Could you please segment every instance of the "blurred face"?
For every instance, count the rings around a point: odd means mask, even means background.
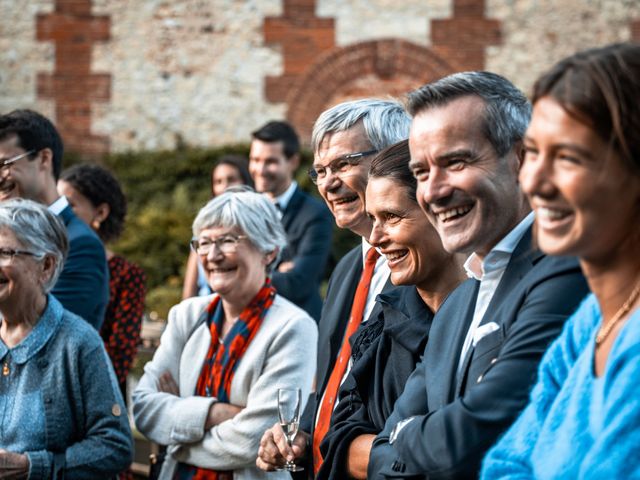
[[[22,305],[27,305],[32,308],[32,298],[43,295],[42,287],[52,272],[47,266],[48,262],[38,260],[32,256],[19,254],[14,256],[7,264],[0,260],[0,307],[18,307]],[[28,250],[17,239],[11,230],[7,228],[0,228],[0,250]]]
[[[239,185],[243,185],[243,180],[238,169],[231,165],[227,164],[220,164],[213,170],[212,177],[212,195],[215,197],[221,194],[229,187]]]
[[[368,170],[373,156],[363,157],[359,165],[353,166],[343,173],[328,172],[323,181],[318,183],[318,190],[335,218],[336,224],[341,228],[346,228],[361,236],[368,237],[371,229],[371,222],[365,211],[364,202],[365,191],[367,184]],[[372,146],[368,140],[362,125],[359,123],[348,130],[329,134],[324,137],[314,159],[314,167],[327,167],[335,160],[349,154],[371,150]]]
[[[533,117],[525,138],[526,156],[519,178],[536,214],[536,231],[538,244],[543,251],[557,255],[576,255],[588,260],[595,260],[607,257],[623,242],[639,229],[640,179],[625,168],[619,157],[594,130],[570,116],[556,101],[549,97],[543,97],[534,106]]]
[[[411,199],[406,188],[393,180],[384,178],[371,178],[366,189],[366,210],[373,221],[373,225],[369,241],[373,246],[377,247],[386,258],[391,272],[391,280],[394,285],[415,285],[419,287],[429,283],[447,265],[451,265],[451,255],[445,251],[437,233],[417,203]]]
[[[249,239],[243,238],[238,241],[236,251],[232,253],[224,253],[217,247],[212,248],[207,255],[199,255],[207,276],[208,282],[213,291],[219,294],[223,300],[242,308],[246,305],[239,304],[247,298],[252,298],[262,286],[266,279],[266,267],[269,262],[268,258],[250,243]],[[201,231],[197,238],[201,241],[205,239],[212,241],[228,235],[233,236],[243,235],[238,229],[222,227],[211,227]]]
[[[47,173],[42,163],[41,158],[42,152],[37,152],[34,159],[32,155],[23,157],[8,165],[0,170],[0,202],[12,198],[24,198],[33,200],[40,203],[46,203],[43,201],[44,179],[44,174]],[[19,145],[18,136],[12,136],[5,140],[0,142],[0,166],[6,161],[27,152]]]
[[[268,195],[273,198],[278,196],[285,192],[290,185],[295,171],[298,165],[298,159],[296,155],[289,159],[285,155],[284,150],[284,146],[282,141],[268,143],[254,138],[251,144],[249,160],[249,171],[255,185],[257,191]]]
[[[518,158],[515,152],[509,152],[503,159],[498,157],[493,147],[482,131],[484,103],[479,97],[467,96],[453,101],[443,106],[426,109],[414,117],[410,134],[411,168],[418,182],[417,195],[419,203],[438,232],[447,251],[467,254],[474,252],[482,257],[519,222],[523,215],[523,198],[517,182]]]
[[[98,208],[93,205],[90,200],[79,192],[67,182],[63,180],[59,180],[57,186],[58,193],[66,197],[75,214],[84,222],[91,227],[98,214]]]

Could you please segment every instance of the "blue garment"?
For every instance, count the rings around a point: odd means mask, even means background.
[[[103,244],[94,232],[74,214],[69,205],[59,215],[66,227],[69,241],[69,251],[61,274],[51,292],[62,304],[65,309],[78,315],[99,331],[102,324],[109,299],[109,274]]]
[[[126,411],[112,367],[98,333],[80,317],[65,310],[56,298],[48,294],[46,309],[31,333],[18,345],[10,350],[0,339],[0,403],[2,407],[2,422],[0,434],[0,448],[19,453],[26,453],[30,461],[30,478],[100,479],[112,476],[126,468],[131,461],[132,441]],[[2,374],[7,361],[8,375]]]
[[[569,479],[619,479],[640,478],[640,458],[637,453],[640,446],[640,309],[636,310],[625,323],[611,349],[604,374],[596,378],[593,371],[595,337],[601,323],[601,313],[595,296],[591,294],[569,321],[562,334],[546,353],[540,366],[538,381],[532,392],[530,403],[516,422],[485,458],[482,473],[484,479],[510,478]]]

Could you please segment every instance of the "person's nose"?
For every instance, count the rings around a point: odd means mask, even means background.
[[[379,222],[374,220],[371,232],[368,240],[371,245],[378,248],[384,244],[386,236],[385,231],[383,227]]]
[[[322,188],[328,191],[333,191],[340,187],[342,181],[338,174],[332,171],[331,169],[327,168],[325,176],[322,180]]]
[[[448,197],[452,194],[453,189],[448,180],[448,175],[446,171],[437,167],[433,167],[429,173],[428,179],[418,186],[422,202],[428,205]]]
[[[519,180],[523,191],[528,197],[538,196],[547,198],[553,196],[556,190],[552,180],[553,173],[552,168],[552,162],[550,158],[542,153],[527,154],[524,160],[519,173]]]

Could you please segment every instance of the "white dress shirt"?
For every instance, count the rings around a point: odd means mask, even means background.
[[[52,203],[48,208],[50,211],[56,215],[58,215],[70,204],[65,196],[60,196],[57,200]]]
[[[292,181],[289,187],[280,195],[276,197],[273,201],[279,207],[281,214],[285,211],[298,185],[296,181]]]
[[[466,261],[464,267],[468,276],[481,282],[479,288],[472,321],[467,332],[459,360],[458,369],[458,375],[463,367],[464,360],[471,347],[475,345],[474,337],[511,258],[513,252],[527,230],[533,224],[535,214],[531,212],[496,245],[482,261],[474,252]]]

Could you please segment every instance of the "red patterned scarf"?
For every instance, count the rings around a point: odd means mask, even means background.
[[[241,358],[259,329],[263,319],[273,302],[276,292],[268,278],[264,285],[244,310],[240,314],[238,318],[222,341],[220,341],[224,320],[223,309],[218,296],[209,304],[206,310],[211,338],[211,342],[200,373],[195,392],[197,396],[214,397],[220,402],[229,403],[230,390],[234,373]],[[232,480],[232,472],[222,471],[215,471],[179,463],[174,476],[174,480]]]

